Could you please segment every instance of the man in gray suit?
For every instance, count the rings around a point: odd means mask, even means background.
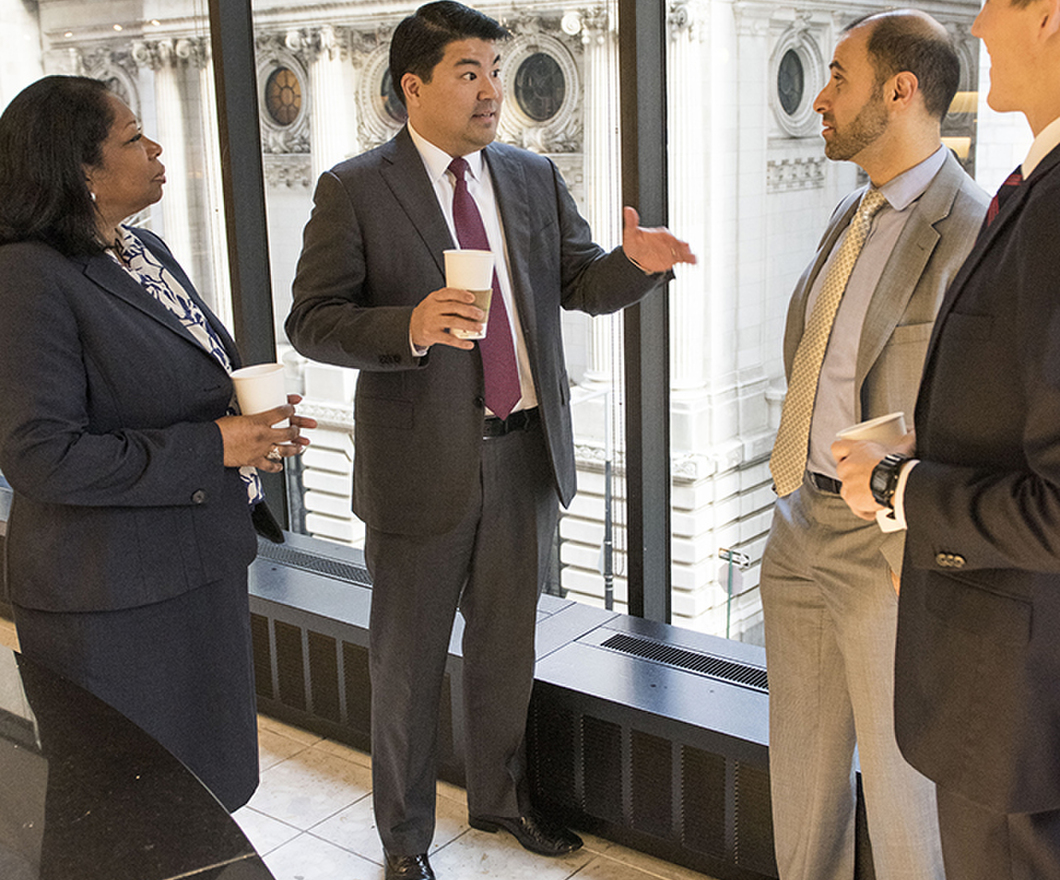
[[[502,99],[498,46],[508,33],[492,19],[450,0],[425,5],[399,25],[392,40],[389,70],[408,111],[409,124],[393,140],[322,175],[294,284],[294,303],[285,327],[295,348],[313,359],[360,369],[355,402],[354,511],[367,523],[366,556],[373,579],[370,637],[373,796],[388,878],[433,878],[427,854],[433,836],[439,700],[452,624],[458,606],[464,619],[463,668],[465,759],[470,824],[484,831],[508,830],[524,847],[545,855],[561,855],[581,846],[580,838],[534,811],[526,793],[524,729],[533,676],[535,610],[561,502],[569,503],[576,487],[568,387],[560,329],[560,308],[597,313],[619,310],[659,287],[675,263],[694,261],[689,248],[664,229],[639,229],[635,210],[626,208],[622,247],[607,253],[595,245],[555,167],[544,157],[494,142]],[[458,244],[493,250],[497,267],[485,341],[475,343],[452,332],[478,330],[484,318],[469,292],[444,286],[443,251]]]
[[[934,786],[905,762],[896,747],[893,725],[893,670],[897,599],[895,586],[902,555],[901,537],[853,515],[842,501],[830,448],[838,431],[854,423],[896,411],[911,413],[935,313],[947,286],[972,245],[988,201],[940,142],[940,123],[958,87],[959,61],[944,28],[925,14],[906,10],[876,14],[850,25],[835,50],[830,80],[816,100],[829,159],[855,161],[867,174],[871,183],[844,199],[834,213],[816,255],[795,289],[787,319],[784,355],[789,387],[771,465],[779,497],[762,563],[761,584],[770,684],[770,761],[777,860],[782,880],[850,880],[854,872],[855,745],[860,762],[876,876],[884,880],[942,880]]]

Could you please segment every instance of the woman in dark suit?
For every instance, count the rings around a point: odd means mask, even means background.
[[[120,222],[160,199],[165,178],[160,146],[143,135],[131,110],[98,80],[53,75],[28,86],[0,117],[0,468],[14,490],[6,543],[8,585],[22,652],[84,686],[123,712],[188,765],[230,810],[246,803],[258,783],[257,738],[247,592],[247,567],[257,551],[253,522],[270,522],[255,469],[275,472],[305,445],[298,428],[315,426],[311,419],[293,417],[293,402],[253,417],[236,415],[230,371],[240,365],[234,343],[157,235]],[[291,428],[270,427],[291,416]]]

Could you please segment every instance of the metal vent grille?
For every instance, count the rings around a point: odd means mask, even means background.
[[[371,586],[371,579],[367,571],[362,567],[293,549],[286,546],[259,540],[259,556],[284,565],[324,575],[336,579],[364,586]]]
[[[768,691],[767,673],[765,669],[736,662],[711,655],[669,645],[640,637],[617,633],[602,643],[602,647],[645,659],[698,673],[764,692]]]

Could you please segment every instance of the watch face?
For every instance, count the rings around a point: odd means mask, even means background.
[[[885,507],[891,507],[901,464],[908,459],[904,456],[896,454],[889,454],[876,465],[870,477],[870,490],[875,501]]]

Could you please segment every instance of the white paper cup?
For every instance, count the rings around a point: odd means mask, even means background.
[[[907,432],[906,425],[903,412],[895,412],[859,423],[837,432],[837,438],[855,441],[871,441],[886,446],[892,446],[898,443]]]
[[[249,366],[234,371],[231,375],[241,413],[247,415],[251,415],[269,410],[287,403],[287,397],[285,389],[284,365],[276,363]],[[272,427],[289,427],[289,420],[285,419]]]
[[[462,339],[485,339],[492,292],[492,282],[494,270],[494,257],[492,251],[468,249],[451,249],[443,251],[446,273],[446,287],[468,290],[475,295],[474,305],[485,313],[481,332],[453,329],[453,335]]]

